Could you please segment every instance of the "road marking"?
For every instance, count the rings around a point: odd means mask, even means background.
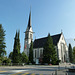
[[[21,74],[24,75],[28,75],[26,74],[35,75],[37,74],[32,73],[31,74],[27,72],[28,73]],[[40,74],[38,75],[42,75],[44,74]]]
[[[15,74],[11,74],[14,75],[21,74],[23,72],[19,72]]]
[[[11,70],[11,72],[16,72],[17,73],[18,72],[29,71],[27,70]]]
[[[21,75],[25,75],[30,74],[28,72],[23,74]]]
[[[31,75],[35,75],[33,72]]]
[[[8,72],[6,71],[0,71],[1,72]]]

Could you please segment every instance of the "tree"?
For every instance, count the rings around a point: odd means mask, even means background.
[[[23,51],[21,55],[22,57],[22,63],[27,63],[28,62],[28,58],[24,52]]]
[[[73,60],[73,54],[71,44],[69,42],[69,49],[68,47],[69,53],[69,60],[72,64]]]
[[[49,33],[48,36],[47,41],[44,47],[43,54],[43,62],[46,63],[50,64],[51,63],[52,64],[56,64],[57,60],[56,52],[55,47],[54,47],[52,38],[51,37]]]
[[[6,45],[5,40],[5,32],[2,26],[2,24],[0,24],[0,57],[5,55],[6,53],[5,49]]]
[[[4,57],[0,57],[0,63],[3,63],[4,59]]]
[[[11,61],[9,58],[5,57],[4,58],[3,63],[5,63],[7,65],[12,62]]]
[[[19,34],[20,36],[20,31],[18,31],[18,33],[16,34],[18,34],[17,38],[18,46],[19,50],[18,48],[19,51],[18,51],[20,54],[20,41]]]
[[[32,64],[33,62],[33,42],[31,40],[31,43],[29,51],[29,60]]]
[[[19,35],[19,31],[18,34],[16,30],[15,40],[14,38],[14,44],[13,55],[12,60],[13,58],[13,63],[20,63],[21,62],[20,59],[21,56],[20,51],[20,45],[19,47],[20,42]]]
[[[7,56],[3,57],[0,57],[0,65],[4,64],[5,65],[10,65],[11,61],[11,59],[6,57]]]
[[[75,64],[75,47],[73,47],[73,61]]]
[[[12,61],[13,53],[14,52],[11,52],[10,52],[9,57]]]

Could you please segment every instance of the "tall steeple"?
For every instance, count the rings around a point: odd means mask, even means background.
[[[29,31],[31,27],[32,30],[31,23],[31,9],[29,15],[28,23],[26,31]]]
[[[28,23],[28,27],[30,30],[31,24],[31,11],[30,9],[29,19]]]
[[[25,32],[25,36],[24,45],[24,50],[25,54],[29,57],[29,50],[31,42],[33,39],[33,32],[31,24],[31,10],[30,10],[28,23],[27,28]]]

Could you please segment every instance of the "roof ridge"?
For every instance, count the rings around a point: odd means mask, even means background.
[[[44,39],[48,37],[41,37],[43,38],[34,39],[37,40]]]
[[[36,40],[44,39],[48,37],[48,36],[44,37],[35,39]],[[56,36],[62,34],[60,33],[60,34],[53,35],[50,37]]]
[[[53,35],[50,37],[54,36],[61,35],[61,32],[60,34]]]

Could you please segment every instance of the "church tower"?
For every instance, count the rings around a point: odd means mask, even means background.
[[[29,57],[29,50],[31,42],[32,39],[33,41],[33,32],[31,24],[31,11],[30,11],[28,24],[27,28],[25,32],[25,36],[24,43],[24,50],[25,54]]]

